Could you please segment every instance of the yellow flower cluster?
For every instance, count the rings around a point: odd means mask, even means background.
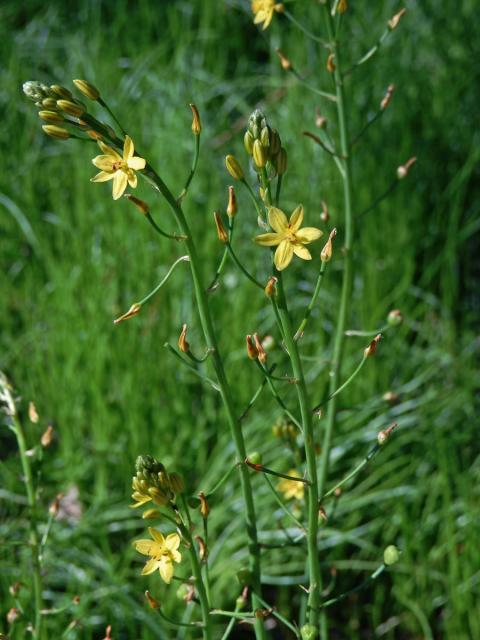
[[[92,163],[101,171],[90,180],[93,182],[102,182],[113,180],[113,199],[116,200],[120,198],[129,184],[131,188],[136,188],[137,184],[137,177],[134,171],[139,171],[145,168],[146,163],[145,159],[134,155],[134,144],[130,137],[127,135],[124,142],[123,157],[115,150],[99,140],[98,144],[103,152],[103,154],[93,158]]]

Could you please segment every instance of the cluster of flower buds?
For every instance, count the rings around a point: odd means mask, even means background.
[[[132,484],[133,492],[132,497],[135,502],[132,506],[137,507],[151,501],[160,506],[166,505],[174,500],[176,494],[181,494],[184,490],[184,483],[182,477],[177,473],[168,473],[162,463],[149,455],[137,457],[136,466],[136,474],[132,480]]]
[[[244,143],[246,151],[253,159],[254,165],[257,170],[265,168],[272,171],[277,175],[283,175],[287,169],[287,154],[285,149],[282,145],[280,137],[277,131],[269,126],[263,113],[257,109],[251,115],[248,122],[248,126],[244,138]]]
[[[85,133],[92,139],[100,139],[106,135],[111,138],[116,138],[115,134],[109,126],[98,121],[89,114],[86,105],[75,97],[69,89],[59,85],[49,85],[36,81],[28,81],[23,84],[23,92],[39,109],[38,115],[43,122],[42,128],[45,133],[51,137],[60,140],[65,140],[72,137],[81,137],[72,132],[72,128]],[[103,104],[99,91],[91,84],[84,80],[73,80],[74,84],[83,96],[94,101],[98,101]]]
[[[287,441],[294,441],[297,436],[297,430],[293,423],[284,418],[279,420],[273,425],[272,430],[274,437],[278,438],[282,438]]]

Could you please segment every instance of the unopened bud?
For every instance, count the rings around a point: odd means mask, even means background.
[[[114,320],[114,324],[119,324],[119,323],[129,319],[139,314],[141,310],[142,306],[140,303],[134,303],[127,312],[122,315]]]
[[[404,319],[404,317],[402,313],[399,309],[395,309],[390,311],[387,317],[387,324],[392,327],[396,327],[402,324]]]
[[[64,122],[64,117],[59,113],[55,111],[45,110],[40,110],[38,114],[41,119],[46,122],[51,123],[60,123]]]
[[[406,12],[406,8],[402,8],[399,12],[392,17],[388,22],[388,26],[390,30],[394,30],[398,25],[402,17]]]
[[[418,159],[415,157],[411,157],[405,164],[398,167],[397,170],[397,177],[400,181],[400,179],[404,179],[408,174],[410,169],[416,161]]]
[[[199,496],[200,504],[200,512],[203,518],[207,518],[210,512],[210,508],[205,496],[204,492],[200,492]]]
[[[243,180],[244,174],[241,166],[236,158],[232,155],[227,155],[225,159],[225,164],[228,171],[233,178],[237,180]]]
[[[276,295],[276,284],[278,281],[277,277],[272,276],[267,283],[264,290],[266,296],[269,297]]]
[[[384,553],[384,564],[388,566],[395,564],[400,559],[400,553],[398,549],[395,545],[390,545],[385,548]]]
[[[100,93],[96,87],[87,81],[79,79],[72,80],[76,87],[83,95],[91,100],[96,101],[100,97]]]
[[[48,425],[47,429],[44,432],[41,437],[41,445],[45,448],[49,447],[53,439],[54,431],[52,425]]]
[[[36,409],[35,405],[33,401],[30,401],[29,404],[28,409],[28,413],[29,419],[32,423],[36,424],[39,420],[39,416]]]
[[[227,214],[229,218],[233,218],[236,214],[238,210],[237,201],[235,191],[233,186],[229,186],[229,196],[227,208]]]
[[[44,107],[47,109],[51,110],[55,110],[57,106],[57,101],[55,98],[49,97],[42,100],[42,107]]]
[[[382,335],[378,334],[370,343],[365,349],[364,352],[365,357],[369,357],[375,355],[377,347],[378,344],[382,337]]]
[[[310,624],[307,624],[303,625],[300,631],[301,636],[301,640],[315,640],[318,636],[318,628],[315,626]]]
[[[340,14],[342,14],[346,12],[348,8],[347,0],[340,0],[340,1],[337,6],[337,12]]]
[[[155,609],[159,609],[161,605],[159,601],[152,596],[148,590],[145,592],[145,596],[150,607],[150,608]]]
[[[78,102],[74,102],[70,100],[61,99],[57,101],[57,105],[59,109],[67,114],[77,118],[81,116],[85,113],[86,109],[84,105]]]
[[[320,258],[322,262],[328,262],[331,260],[333,251],[332,242],[335,237],[337,232],[335,227],[330,233],[329,237],[326,243],[321,252]]]
[[[129,193],[123,195],[125,197],[134,204],[141,213],[145,215],[150,212],[149,211],[149,207],[147,203],[133,195]]]
[[[267,359],[267,355],[264,349],[257,333],[256,332],[253,336],[255,344],[258,354],[258,360],[259,360],[261,364],[265,364]]]
[[[142,519],[148,520],[153,519],[157,519],[161,517],[161,513],[159,510],[151,508],[144,511],[142,515]]]
[[[282,175],[286,172],[288,163],[287,153],[283,146],[278,153],[272,159],[272,163],[278,175]]]
[[[266,149],[262,144],[260,140],[255,140],[253,147],[253,160],[256,167],[261,168],[265,167],[268,159],[268,153]]]
[[[292,64],[290,60],[286,57],[280,49],[276,49],[276,51],[278,58],[279,58],[282,69],[286,71],[290,70],[292,68]]]
[[[258,351],[255,345],[251,335],[247,335],[246,337],[247,353],[248,357],[252,360],[256,360],[258,357]]]
[[[178,495],[184,492],[185,488],[184,480],[180,474],[176,472],[171,472],[168,476],[170,483],[170,485],[174,493]]]
[[[51,85],[50,89],[53,93],[54,94],[59,97],[66,100],[71,100],[73,97],[71,92],[67,89],[66,88],[59,85]]]
[[[56,139],[63,140],[70,138],[70,133],[65,129],[61,127],[54,125],[43,125],[42,128],[45,133],[51,137]]]
[[[190,106],[192,113],[192,124],[191,128],[194,135],[199,135],[201,132],[202,127],[201,126],[201,122],[199,113],[198,109],[195,104],[191,104],[188,106]]]
[[[395,90],[395,86],[394,84],[390,84],[387,89],[386,93],[380,104],[380,106],[381,110],[385,110],[389,105],[392,99],[394,90]]]
[[[330,213],[329,215],[328,207],[326,202],[322,200],[321,204],[322,208],[322,211],[320,215],[320,219],[324,222],[328,222],[330,218]]]
[[[335,60],[335,54],[331,53],[328,57],[326,65],[326,68],[328,72],[332,73],[335,71],[336,67],[334,60]]]
[[[253,148],[254,138],[250,131],[246,130],[244,137],[244,146],[247,153],[251,156],[253,152]]]
[[[271,135],[270,128],[267,126],[261,130],[260,139],[261,144],[264,148],[269,150],[270,146],[270,139]]]
[[[218,238],[222,243],[228,243],[229,237],[228,239],[228,234],[224,226],[220,215],[218,212],[214,212],[214,218],[216,226]]]
[[[377,440],[379,444],[379,445],[383,445],[390,437],[392,433],[394,430],[398,425],[397,423],[394,423],[387,428],[381,431],[377,434]]]
[[[190,346],[186,338],[187,330],[187,325],[183,323],[181,333],[178,339],[178,346],[181,352],[186,353],[190,352]]]

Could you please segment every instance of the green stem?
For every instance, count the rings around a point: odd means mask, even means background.
[[[326,269],[327,262],[322,261],[320,272],[317,281],[315,289],[311,300],[309,304],[305,313],[304,317],[295,333],[294,338],[297,341],[303,337],[305,329],[313,309],[315,305],[319,295],[323,279],[324,274]]]
[[[329,45],[326,41],[309,31],[304,25],[294,18],[291,13],[284,9],[282,13],[298,28],[308,37],[314,41],[319,43],[328,49]]]
[[[189,256],[182,256],[176,260],[172,265],[168,271],[165,276],[155,288],[141,300],[138,304],[143,305],[147,302],[159,291],[162,286],[164,286],[169,279],[177,265],[181,262],[189,261]]]
[[[269,487],[277,503],[285,514],[292,520],[301,531],[306,532],[302,524],[293,514],[284,503],[278,494],[273,485],[271,481],[266,474],[263,476]]]
[[[364,459],[346,476],[328,491],[323,495],[322,500],[327,498],[334,494],[336,490],[342,486],[347,482],[358,474],[373,458],[377,454],[381,447],[381,445],[377,443],[368,453]]]
[[[265,287],[253,276],[252,276],[242,264],[234,252],[230,242],[226,242],[226,247],[230,255],[237,266],[242,272],[249,280],[263,291]]]
[[[218,286],[219,280],[225,266],[229,252],[228,250],[228,246],[226,246],[221,260],[217,269],[214,277],[211,283],[208,287],[207,291],[210,293],[214,292]],[[229,228],[228,233],[229,243],[231,243],[233,238],[234,224],[234,218],[229,218]]]
[[[313,408],[312,412],[318,412],[321,407],[322,407],[339,394],[351,383],[358,374],[363,367],[368,357],[369,356],[364,355],[361,361],[354,371],[344,383],[339,387],[328,395],[327,398]]]
[[[194,155],[190,172],[184,187],[182,191],[178,197],[178,201],[181,203],[186,196],[190,185],[192,181],[196,171],[199,157],[200,145],[200,134],[194,135],[195,139]]]
[[[184,240],[186,236],[179,236],[175,234],[170,234],[162,230],[157,224],[152,217],[150,213],[145,214],[145,216],[148,221],[158,234],[159,233],[161,236],[178,241]]]
[[[383,564],[377,568],[373,574],[372,574],[358,586],[336,597],[321,603],[320,607],[325,608],[343,600],[352,594],[357,592],[363,589],[376,579],[383,573],[386,568],[387,567]]]
[[[182,233],[187,236],[185,243],[190,259],[190,264],[198,311],[207,346],[212,352],[212,360],[230,428],[234,441],[238,460],[243,462],[246,457],[246,448],[240,422],[236,416],[230,385],[227,379],[217,341],[200,266],[200,261],[188,224],[181,207],[165,184],[149,165],[146,170],[149,177],[168,202],[176,219]],[[240,470],[242,490],[245,504],[246,527],[249,543],[250,568],[252,575],[252,604],[254,608],[258,606],[257,593],[261,594],[261,583],[260,550],[258,539],[255,509],[249,471],[246,465],[241,465]],[[264,626],[262,620],[255,620],[255,632],[257,640],[264,640],[265,636]]]

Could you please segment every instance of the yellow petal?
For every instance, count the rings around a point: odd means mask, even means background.
[[[132,189],[137,187],[137,177],[133,171],[131,169],[128,173],[127,178],[128,176],[128,183]]]
[[[110,173],[103,171],[100,172],[90,179],[90,181],[95,182],[104,182],[113,179],[115,174],[114,173]]]
[[[304,214],[304,210],[303,205],[299,205],[293,212],[290,218],[289,223],[290,230],[295,232],[299,230],[303,222]]]
[[[307,248],[300,244],[295,244],[297,245],[293,245],[293,250],[295,255],[304,260],[311,260],[312,258],[310,252]]]
[[[123,194],[127,186],[128,180],[126,173],[122,171],[118,171],[114,174],[113,185],[113,199],[116,200],[120,198]]]
[[[292,243],[284,239],[277,248],[275,252],[274,261],[276,268],[280,271],[286,268],[290,263],[292,259],[293,255],[293,247]]]
[[[263,30],[266,30],[270,24],[272,20],[273,16],[273,9],[266,12],[266,16],[263,27]]]
[[[143,505],[144,504],[153,499],[149,496],[147,496],[138,492],[134,492],[131,497],[135,500],[135,504],[130,506],[133,508],[136,508]]]
[[[161,554],[161,549],[159,549],[159,545],[155,541],[146,539],[139,540],[133,541],[133,545],[138,552],[144,555],[155,556]]]
[[[148,531],[153,540],[155,540],[162,547],[166,546],[165,545],[165,539],[161,532],[149,526]]]
[[[318,239],[323,235],[322,231],[316,228],[312,227],[305,227],[296,232],[295,236],[298,242],[304,244],[312,242]]]
[[[138,156],[133,156],[132,158],[128,159],[128,167],[136,171],[138,171],[144,169],[146,164],[146,160]]]
[[[115,162],[114,158],[110,155],[104,154],[106,155],[99,155],[92,159],[92,164],[101,170],[113,172],[114,171],[113,166],[114,162]]]
[[[164,581],[168,584],[170,583],[174,572],[173,568],[173,564],[169,558],[164,556],[159,560],[157,565],[161,576]]]
[[[129,136],[127,135],[125,138],[123,152],[123,159],[126,161],[133,157],[134,151],[134,146],[133,142]]]
[[[268,213],[268,217],[270,226],[278,233],[283,234],[286,230],[288,226],[288,221],[286,215],[279,209],[275,207],[270,207]]]
[[[117,161],[123,160],[118,152],[101,141],[97,141],[100,148],[103,152],[105,154],[113,157]]]
[[[257,11],[256,15],[254,19],[254,24],[258,24],[264,21],[264,19],[265,21],[267,16],[265,11],[262,9],[257,9]]]
[[[182,558],[181,553],[175,550],[171,552],[171,556],[175,562],[180,563]]]
[[[279,244],[282,240],[282,236],[277,233],[266,233],[255,237],[254,240],[256,243],[262,246],[275,246]]]
[[[141,573],[141,575],[149,575],[153,573],[159,566],[160,562],[156,559],[155,558],[151,558],[151,559],[147,561]]]

